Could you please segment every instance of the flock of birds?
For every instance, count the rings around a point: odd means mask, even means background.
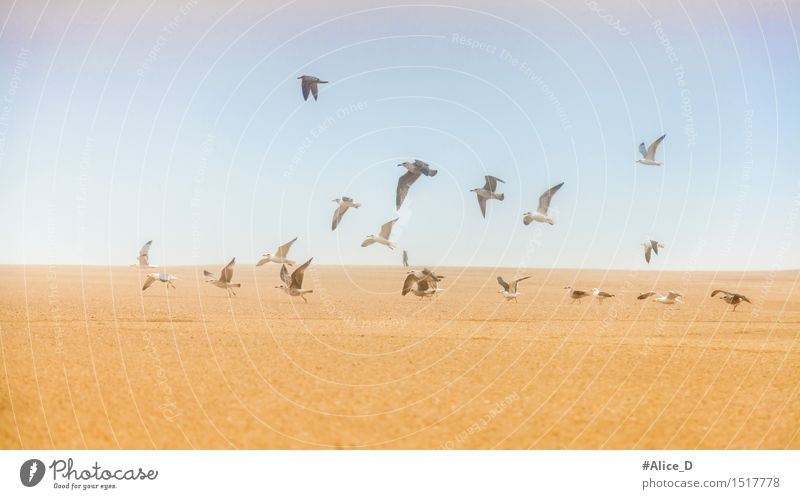
[[[290,296],[302,298],[307,304],[306,295],[314,291],[303,287],[304,274],[314,258],[309,259],[290,274],[287,268],[295,265],[295,261],[289,259],[288,254],[297,237],[277,248],[276,254],[264,253],[255,266],[260,266],[270,263],[281,264],[279,275],[282,284],[275,286]],[[421,270],[407,270],[401,293],[404,296],[410,293],[422,299],[435,296],[444,290],[439,284],[445,277],[425,268]],[[424,161],[417,159],[397,164],[406,170],[397,181],[395,207],[399,211],[413,184],[421,177],[434,177],[439,172]],[[557,222],[548,214],[553,197],[564,186],[563,182],[551,187],[539,196],[537,210],[523,213],[523,222],[526,226],[533,222],[553,225]],[[498,183],[504,184],[503,179],[486,174],[484,186],[469,190],[475,192],[482,217],[486,217],[486,205],[489,200],[504,201],[505,194],[498,191]],[[226,290],[229,296],[236,296],[236,289],[241,287],[241,283],[232,283],[235,262],[235,257],[216,275],[204,269],[203,273],[207,283]],[[360,246],[383,245],[394,251],[396,244],[390,240],[393,226],[400,218],[395,218],[382,225],[377,235],[369,234]],[[636,162],[648,166],[659,166],[663,164],[656,160],[657,149],[667,135],[662,135],[647,147],[643,141],[638,147],[642,157]],[[362,205],[349,197],[342,196],[333,200],[337,205],[332,218],[331,230],[336,230],[349,208],[358,208]],[[506,301],[516,302],[521,294],[518,289],[519,283],[531,277],[527,276],[515,279],[508,282],[498,275],[497,280],[502,289],[498,291]],[[568,287],[564,287],[574,304],[587,297],[594,297],[600,304],[616,295],[594,288],[589,292]],[[661,293],[652,291],[638,295],[637,300],[644,300],[652,297],[652,301],[666,305],[683,304],[683,295],[672,291]],[[303,98],[307,101],[310,94],[317,101],[319,93],[318,85],[329,83],[314,76],[304,75],[299,77]],[[174,283],[178,278],[166,272],[155,272],[146,274],[142,292],[158,281],[166,284],[167,289],[176,287]],[[745,295],[721,290],[713,290],[711,297],[718,297],[732,306],[734,311],[741,302],[751,303]],[[647,240],[642,245],[647,264],[665,246],[657,240]],[[148,241],[140,250],[136,267],[143,268],[155,268],[149,261],[149,251],[153,241]],[[408,254],[405,249],[402,256],[404,267],[409,268]]]

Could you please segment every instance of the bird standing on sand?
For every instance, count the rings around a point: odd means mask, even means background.
[[[647,240],[642,245],[644,249],[644,255],[647,263],[650,264],[651,254],[653,253],[658,256],[658,248],[664,248],[663,244],[657,241],[653,240]]]
[[[407,251],[405,250],[403,250],[402,261],[403,259],[403,266],[407,268],[409,267],[408,256]]]
[[[667,305],[678,304],[684,303],[682,299],[684,297],[680,294],[669,290],[666,294],[654,292],[649,292],[641,294],[636,298],[639,300],[643,300],[649,298],[647,297],[655,296],[652,301]]]
[[[442,280],[445,276],[438,275],[426,268],[421,271],[408,271],[407,276],[404,282],[401,294],[403,297],[410,292],[420,298],[431,297],[444,290],[438,287],[438,282]]]
[[[287,257],[289,251],[294,242],[297,240],[297,236],[295,238],[279,247],[274,256],[268,253],[263,254],[261,259],[257,262],[256,266],[261,266],[269,262],[284,264],[292,266],[295,262]]]
[[[527,276],[513,280],[509,283],[504,280],[500,275],[496,278],[498,282],[503,288],[500,292],[507,301],[512,301],[517,302],[517,298],[522,294],[516,290],[519,282],[530,278],[530,276]]]
[[[381,244],[386,246],[393,250],[397,245],[389,240],[393,226],[400,218],[395,218],[381,226],[380,233],[378,236],[371,234],[362,242],[361,246],[364,247],[371,245],[375,243]]]
[[[343,216],[349,208],[358,208],[362,205],[359,203],[355,203],[353,199],[348,197],[337,198],[332,201],[335,202],[339,205],[334,212],[333,217],[331,230],[335,230],[340,222]]]
[[[605,299],[610,298],[616,296],[614,295],[603,291],[598,288],[593,288],[592,291],[592,296],[593,296],[597,299],[599,304],[602,304]]]
[[[422,175],[433,177],[438,173],[439,170],[431,169],[428,164],[416,158],[414,162],[405,162],[397,165],[405,167],[408,171],[399,178],[396,193],[396,209],[399,210],[407,195],[411,185]]]
[[[137,264],[133,265],[133,267],[146,268],[153,268],[157,266],[149,264],[149,251],[153,241],[151,240],[143,245],[139,252],[139,255],[137,259]]]
[[[500,201],[504,201],[504,193],[495,193],[497,186],[497,182],[505,183],[504,181],[496,177],[487,175],[485,178],[485,183],[483,187],[470,190],[470,192],[475,192],[477,196],[478,202],[483,216],[485,219],[486,207],[486,201],[490,199],[495,199]]]
[[[663,164],[656,161],[655,157],[657,149],[660,144],[664,139],[666,135],[663,135],[651,143],[649,147],[645,148],[645,144],[643,141],[639,146],[639,150],[643,157],[643,159],[637,160],[637,163],[650,166],[660,166]]]
[[[562,187],[564,182],[552,187],[546,191],[540,196],[537,211],[534,213],[528,212],[523,215],[523,221],[525,225],[529,225],[533,221],[554,225],[555,220],[548,215],[549,208],[553,195]]]
[[[733,306],[733,311],[735,312],[738,305],[743,302],[751,303],[749,299],[745,296],[741,294],[728,292],[723,290],[715,290],[711,293],[711,297],[713,297],[720,293],[720,299]]]
[[[573,299],[573,304],[580,301],[580,299],[590,296],[590,293],[580,290],[573,289],[571,286],[566,286],[564,289],[569,291],[569,297]]]
[[[168,290],[171,287],[176,288],[173,281],[178,279],[177,277],[168,273],[164,272],[153,273],[147,274],[146,279],[143,285],[142,290],[143,291],[149,288],[154,282],[159,281],[165,283]]]
[[[290,276],[285,265],[282,265],[280,273],[280,277],[284,284],[276,286],[290,296],[300,296],[306,304],[308,302],[304,295],[313,292],[313,290],[303,289],[302,284],[305,270],[310,264],[313,259],[313,257],[294,270]]]
[[[233,258],[221,271],[218,278],[214,278],[214,275],[206,270],[203,271],[204,276],[207,277],[206,282],[220,288],[226,289],[229,296],[235,296],[236,294],[233,288],[240,288],[242,284],[238,283],[235,284],[231,283],[235,264],[235,258]]]
[[[310,91],[316,101],[318,97],[318,84],[325,84],[329,81],[324,81],[314,76],[303,75],[297,79],[301,79],[301,85],[303,97],[307,101]]]

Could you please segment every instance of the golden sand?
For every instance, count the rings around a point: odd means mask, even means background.
[[[170,268],[180,278],[177,289],[167,291],[161,282],[141,293],[144,272],[131,268],[5,266],[0,294],[0,448],[32,448],[540,448],[545,449],[800,448],[800,273],[680,273],[535,270],[519,288],[524,294],[517,304],[503,302],[495,276],[514,277],[513,270],[445,268],[444,294],[432,300],[400,295],[403,268],[311,266],[304,284],[315,289],[307,305],[278,291],[278,266],[255,267],[238,265],[233,281],[243,283],[237,298],[202,282],[200,268]],[[590,299],[572,305],[562,288],[569,283],[586,290],[596,285],[618,296],[601,305]],[[636,294],[653,289],[682,291],[688,303],[672,307],[635,300]],[[716,287],[745,293],[753,300],[733,313],[728,305],[707,295]]]

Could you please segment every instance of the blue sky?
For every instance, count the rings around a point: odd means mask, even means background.
[[[382,247],[360,248],[361,239],[395,216],[394,192],[402,161],[420,157],[441,171],[438,176],[417,181],[402,208],[394,236],[416,264],[439,265],[684,269],[779,269],[800,267],[800,168],[798,164],[800,52],[794,27],[800,8],[797,4],[732,2],[571,2],[441,2],[422,6],[407,2],[243,2],[226,5],[187,0],[174,2],[77,2],[67,5],[33,1],[0,7],[0,209],[2,213],[0,263],[131,264],[141,243],[153,238],[152,262],[170,265],[224,262],[234,256],[244,264],[298,235],[292,256],[321,263],[397,264],[401,255]],[[556,226],[522,225],[522,212],[535,209],[540,192],[561,181],[566,183],[553,202]],[[485,221],[470,189],[482,185],[485,173],[504,178],[505,202],[490,202]],[[637,166],[639,141],[650,142],[664,132],[668,135],[659,153],[664,167]],[[351,195],[364,206],[347,214],[337,232],[330,232],[333,198]],[[303,102],[296,76],[309,73],[331,81],[320,88],[320,101]],[[638,245],[647,238],[663,240],[667,248],[647,267]]]

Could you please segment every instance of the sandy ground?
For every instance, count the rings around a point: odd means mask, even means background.
[[[445,292],[434,301],[399,295],[404,269],[311,267],[305,284],[315,289],[307,305],[276,290],[278,267],[238,266],[233,280],[243,283],[238,296],[230,300],[224,291],[201,282],[200,268],[171,268],[181,279],[169,293],[161,284],[141,293],[142,272],[131,268],[5,266],[0,291],[0,448],[537,448],[626,449],[633,448],[800,448],[800,273],[680,273],[531,270],[518,304],[505,303],[497,293],[496,275],[514,276],[511,270],[446,268]],[[589,300],[573,305],[562,288],[571,283],[584,290],[598,285],[618,296],[602,305]],[[683,291],[688,304],[672,307],[636,301],[637,293],[651,289]],[[740,291],[754,300],[734,313],[720,300],[707,297],[715,286]]]

